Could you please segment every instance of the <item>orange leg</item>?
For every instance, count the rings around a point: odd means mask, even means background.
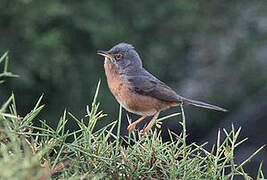
[[[136,125],[142,121],[148,116],[145,115],[141,117],[137,120],[129,125],[127,129],[131,132],[134,130]]]
[[[148,125],[142,130],[142,133],[145,133],[151,128],[158,117],[160,113],[161,112],[156,112],[158,113],[155,113],[153,117],[150,121]]]

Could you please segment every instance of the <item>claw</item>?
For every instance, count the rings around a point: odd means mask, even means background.
[[[134,131],[136,125],[142,121],[148,116],[145,115],[141,117],[137,120],[129,125],[127,129],[131,132]]]
[[[129,130],[127,131],[133,132],[135,129],[136,124],[133,123],[129,125],[127,129]]]

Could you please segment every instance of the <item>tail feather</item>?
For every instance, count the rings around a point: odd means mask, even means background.
[[[228,110],[225,109],[215,105],[213,105],[199,101],[189,99],[185,98],[182,99],[183,103],[188,104],[194,105],[195,106],[204,108],[211,109],[219,111],[227,112]]]

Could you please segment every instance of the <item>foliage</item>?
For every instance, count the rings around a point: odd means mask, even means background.
[[[101,49],[105,50],[119,42],[127,42],[135,45],[147,69],[176,90],[181,95],[217,104],[231,110],[226,114],[216,113],[194,109],[187,117],[188,130],[190,135],[186,140],[193,141],[201,141],[209,138],[215,141],[214,131],[219,127],[226,127],[232,122],[243,128],[243,136],[249,137],[249,142],[238,150],[236,161],[240,160],[253,149],[266,143],[266,102],[267,75],[266,66],[266,44],[267,36],[266,25],[267,11],[266,0],[252,1],[248,0],[236,1],[227,0],[223,1],[190,1],[186,0],[174,1],[162,1],[158,0],[148,1],[113,1],[105,0],[75,1],[1,0],[0,7],[0,55],[8,50],[13,53],[9,56],[15,60],[11,62],[12,70],[21,76],[19,82],[14,78],[0,85],[0,102],[4,102],[13,91],[16,95],[17,113],[25,117],[37,97],[44,92],[45,96],[42,101],[48,107],[40,114],[39,119],[46,119],[48,124],[54,127],[58,125],[56,119],[65,108],[71,109],[77,117],[82,117],[84,113],[84,108],[94,95],[94,88],[98,78],[104,79],[103,62],[96,54],[96,50]],[[99,128],[117,118],[117,112],[118,106],[108,90],[107,83],[103,83],[98,99],[102,104],[101,108],[110,115],[98,123]],[[180,132],[175,119],[168,121],[163,125]],[[0,70],[4,69],[8,59],[3,55]],[[74,121],[69,121],[65,129],[76,127]],[[9,74],[5,73],[0,75],[0,81]],[[266,150],[260,159],[266,160]],[[253,164],[248,170],[255,172]],[[124,117],[122,125],[127,123]],[[255,163],[260,163],[255,157]],[[121,128],[126,132],[126,128]]]
[[[16,75],[10,72],[8,72],[8,62],[9,64],[8,52],[4,53],[0,58],[0,64],[2,63],[4,64],[4,68],[2,73],[0,73],[0,84],[4,82],[4,80],[2,79],[9,77],[18,77],[18,75]]]
[[[44,107],[41,103],[42,96],[31,111],[23,118],[17,113],[15,99],[13,94],[0,109],[0,175],[1,179],[39,179],[43,180],[51,178],[54,179],[85,179],[89,178],[100,179],[146,179],[150,178],[161,179],[232,179],[235,177],[240,176],[246,179],[253,179],[244,172],[243,168],[246,163],[264,147],[261,147],[246,160],[239,165],[234,162],[235,149],[247,139],[237,141],[241,129],[236,130],[233,126],[230,132],[223,130],[223,132],[227,137],[222,141],[220,130],[218,133],[217,142],[211,152],[204,149],[205,144],[199,145],[195,143],[189,144],[186,143],[186,133],[185,118],[182,106],[181,109],[183,133],[179,135],[169,131],[170,138],[172,137],[170,142],[163,142],[161,136],[161,130],[150,131],[150,133],[137,137],[136,133],[130,134],[126,137],[120,137],[120,133],[122,109],[120,106],[118,121],[113,122],[99,130],[95,130],[95,125],[106,115],[99,109],[100,103],[97,102],[97,97],[100,83],[99,83],[91,106],[87,106],[87,111],[84,119],[79,119],[69,112],[65,111],[59,120],[55,129],[50,127],[44,120],[41,127],[36,127],[32,123]],[[70,133],[65,127],[67,121],[74,121],[80,126],[79,130]],[[257,179],[264,178],[260,165],[258,173]],[[116,133],[113,133],[115,126],[118,126]],[[68,142],[69,137],[72,137],[74,141]],[[164,118],[157,120],[161,122]]]

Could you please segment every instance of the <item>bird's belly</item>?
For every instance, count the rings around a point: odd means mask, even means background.
[[[139,115],[145,115],[149,116],[153,115],[157,112],[168,108],[171,106],[169,103],[161,101],[161,100],[148,96],[141,95],[137,93],[132,91],[129,83],[125,80],[120,79],[122,80],[117,81],[122,83],[118,83],[114,84],[110,82],[108,83],[110,89],[112,93],[116,99],[122,106],[124,108],[128,111]]]
[[[149,116],[155,114],[159,109],[159,100],[156,99],[148,96],[144,96],[136,93],[132,91],[130,85],[127,81],[122,78],[117,77],[119,78],[119,79],[115,81],[110,79],[108,79],[108,84],[110,89],[112,93],[116,99],[122,106],[124,108],[128,111],[139,115],[147,115]]]
[[[139,115],[145,115],[150,116],[154,114],[158,111],[160,110],[158,104],[157,100],[153,98],[147,96],[143,96],[130,91],[131,90],[125,90],[127,91],[122,90],[116,98],[119,103],[128,111]]]

